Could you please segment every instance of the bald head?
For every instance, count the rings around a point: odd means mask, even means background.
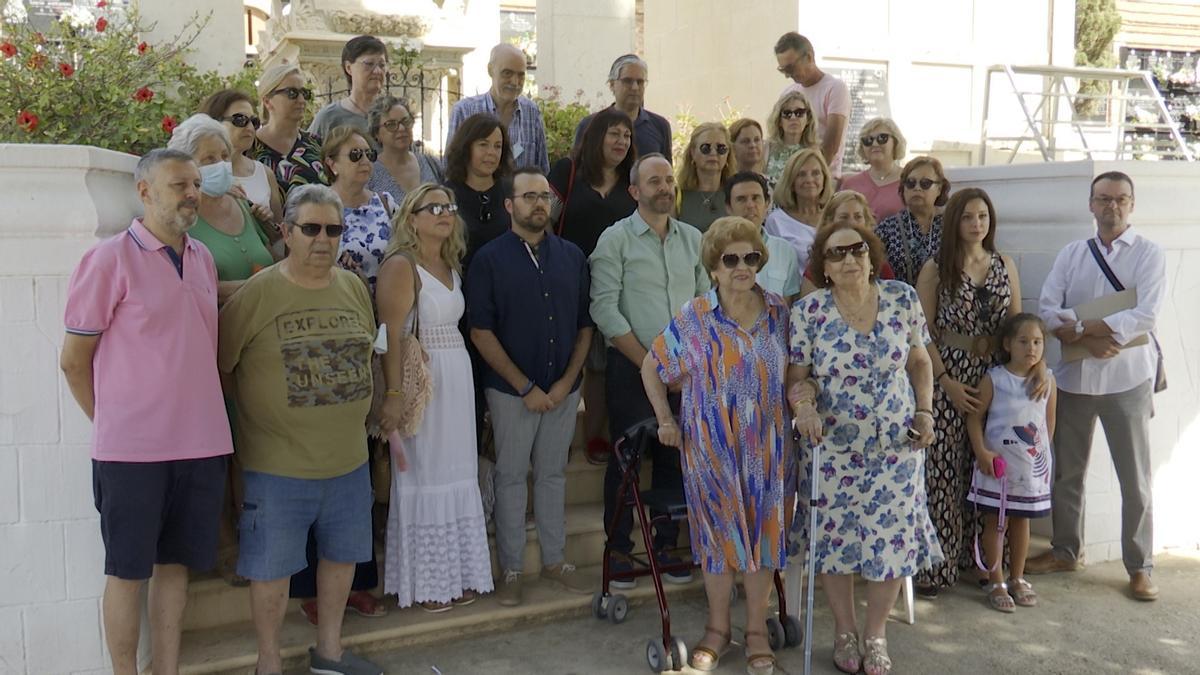
[[[497,104],[504,105],[511,104],[522,93],[526,74],[526,57],[521,50],[510,44],[503,43],[495,46],[491,51],[488,66],[488,72],[492,82],[491,93]]]

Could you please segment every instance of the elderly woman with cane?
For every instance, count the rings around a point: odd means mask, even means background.
[[[933,441],[932,379],[926,322],[915,291],[909,285],[877,278],[886,254],[879,239],[862,225],[843,223],[822,228],[814,241],[811,264],[818,290],[795,304],[792,308],[788,399],[800,434],[820,453],[819,467],[802,458],[801,495],[810,492],[809,480],[818,480],[815,529],[805,517],[794,519],[792,552],[813,536],[812,567],[822,578],[822,585],[836,621],[833,662],[842,672],[881,675],[891,672],[885,633],[886,619],[904,579],[942,560],[942,553],[925,505],[924,448]],[[867,580],[867,616],[861,655],[852,586],[854,573]],[[805,384],[814,377],[818,391],[814,397]]]
[[[654,342],[642,365],[642,381],[659,422],[659,440],[663,445],[680,448],[693,553],[702,566],[710,611],[704,637],[692,650],[691,667],[703,671],[714,670],[730,642],[730,598],[735,572],[743,572],[747,598],[745,641],[748,674],[771,675],[776,662],[764,628],[773,572],[785,566],[784,537],[788,487],[794,488],[795,467],[784,388],[787,365],[788,311],[783,298],[756,285],[756,275],[769,258],[759,226],[741,217],[723,217],[716,220],[702,238],[701,257],[715,288],[687,303]],[[668,383],[682,386],[681,429],[672,416],[667,398]]]

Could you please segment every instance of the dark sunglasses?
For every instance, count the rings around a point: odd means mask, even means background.
[[[869,252],[869,246],[865,241],[861,241],[854,244],[832,247],[826,250],[825,255],[827,261],[832,262],[842,262],[848,255],[852,255],[857,258],[864,258]]]
[[[314,96],[312,89],[307,87],[286,87],[273,90],[268,96],[273,96],[279,94],[286,94],[290,100],[295,100],[301,96],[308,100],[312,100]]]
[[[238,113],[231,116],[222,118],[222,121],[227,121],[239,128],[244,128],[248,124],[252,125],[255,130],[259,129],[261,125],[261,119],[257,116],[248,116],[242,113]]]
[[[372,149],[353,148],[347,152],[347,158],[352,162],[358,163],[364,156],[371,162],[377,161],[377,152]]]
[[[919,180],[913,179],[906,179],[904,182],[904,187],[910,190],[915,189],[919,186],[921,190],[928,190],[935,185],[940,185],[941,181],[929,179],[928,178]]]
[[[434,216],[439,216],[446,212],[452,214],[458,211],[458,205],[451,203],[430,203],[412,210],[414,214],[427,210]]]
[[[781,111],[781,118],[785,119],[800,118],[805,116],[807,112],[807,108],[796,108],[794,109],[786,109]]]
[[[306,223],[304,224],[297,224],[296,226],[306,237],[316,237],[323,229],[328,237],[333,238],[340,238],[346,226],[339,224],[328,224]]]
[[[490,195],[484,194],[480,194],[480,208],[478,216],[479,223],[488,223],[492,218],[492,213],[490,207],[491,202]]]
[[[727,145],[722,143],[715,145],[711,143],[703,143],[699,145],[699,152],[704,155],[711,155],[714,151],[717,155],[722,156],[727,154],[729,149]]]
[[[891,138],[890,134],[886,133],[880,133],[873,136],[868,135],[860,138],[862,145],[866,147],[870,147],[876,143],[881,146],[885,145]]]
[[[738,267],[739,262],[744,262],[746,266],[753,269],[757,269],[762,259],[762,253],[757,251],[753,251],[741,256],[734,254],[725,254],[721,256],[721,261],[724,267],[731,270]]]
[[[381,123],[381,127],[391,132],[395,132],[399,127],[410,128],[414,125],[414,121],[412,117],[407,117],[402,119],[394,119],[385,121]]]

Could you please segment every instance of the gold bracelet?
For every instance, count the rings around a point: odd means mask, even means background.
[[[397,396],[401,396],[404,394],[400,390],[390,389],[386,389],[385,392],[385,396],[390,397]]]

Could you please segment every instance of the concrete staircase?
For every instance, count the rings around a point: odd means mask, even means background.
[[[491,595],[480,598],[475,604],[432,615],[417,607],[400,610],[391,603],[389,615],[379,618],[364,618],[348,612],[345,620],[344,643],[361,653],[392,649],[402,646],[448,639],[456,635],[503,630],[534,621],[546,621],[567,615],[590,613],[591,597],[551,589],[536,581],[541,562],[535,529],[528,529],[524,558],[525,602],[516,608],[501,607]],[[256,657],[255,635],[251,622],[248,588],[233,588],[217,577],[191,582],[184,624],[181,670],[184,674],[219,673],[252,673]],[[603,512],[603,480],[605,467],[588,464],[584,455],[582,433],[578,428],[567,470],[566,559],[599,584],[604,541]],[[291,600],[285,620],[283,637],[285,668],[307,666],[307,648],[315,643],[315,630],[303,617],[297,600]],[[654,587],[649,579],[640,579],[637,590],[623,592],[634,606],[649,599],[653,610]],[[666,587],[672,593],[703,593],[698,571],[692,584]],[[498,576],[494,539],[490,536],[494,576]],[[687,531],[684,523],[679,541],[687,543]],[[648,466],[643,468],[643,479],[648,481]]]

